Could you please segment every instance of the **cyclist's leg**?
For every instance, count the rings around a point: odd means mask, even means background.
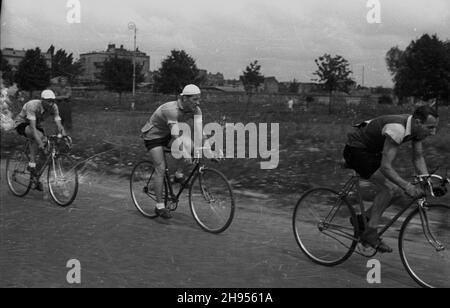
[[[370,219],[368,226],[372,228],[376,228],[384,212],[394,203],[402,206],[406,206],[410,204],[411,200],[408,198],[400,187],[389,180],[378,170],[370,179],[371,182],[377,186],[380,190],[376,196],[374,200],[373,205],[368,212]]]
[[[30,143],[30,156],[29,169],[31,173],[32,178],[35,185],[34,189],[41,191],[43,190],[42,184],[38,179],[36,173],[37,164],[36,163],[36,156],[38,152],[38,146],[31,128],[28,124],[24,130],[24,135],[29,139]],[[40,138],[43,142],[45,141],[45,137],[43,132],[41,129],[37,129],[37,134],[39,139]]]
[[[30,160],[35,163],[36,163],[36,155],[38,152],[38,145],[36,141],[33,133],[31,127],[27,125],[24,130],[25,135],[30,141]],[[45,143],[46,139],[43,129],[39,127],[37,127],[37,134],[39,139],[44,143]]]
[[[363,242],[383,253],[387,252],[391,253],[393,250],[378,236],[378,225],[383,214],[390,205],[394,202],[401,199],[402,193],[401,189],[395,184],[390,181],[382,174],[380,170],[378,170],[368,179],[380,189],[374,200],[373,204],[367,214],[368,214],[369,221],[366,229],[362,235],[361,238]]]
[[[36,161],[36,157],[38,150],[38,145],[35,139],[34,135],[30,126],[28,124],[24,129],[24,134],[26,138],[30,141],[30,163],[34,164],[35,167]],[[43,133],[38,130],[37,132],[38,136],[42,141],[43,138]]]
[[[155,170],[154,181],[154,185],[155,193],[157,204],[164,204],[163,194],[164,180],[166,165],[164,154],[164,150],[162,146],[158,146],[149,150],[150,159],[154,165]]]
[[[168,219],[172,218],[170,211],[165,207],[164,193],[164,180],[166,168],[166,164],[164,150],[164,145],[159,145],[150,147],[149,150],[150,158],[154,165],[155,170],[154,179],[154,186],[156,201],[156,206],[155,213],[164,219]]]

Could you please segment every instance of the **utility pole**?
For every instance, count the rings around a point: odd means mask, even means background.
[[[128,25],[128,27],[130,30],[134,30],[134,40],[133,59],[133,80],[132,97],[133,95],[131,106],[131,110],[135,111],[135,99],[136,79],[136,40],[137,28],[134,22],[130,22]]]
[[[366,86],[365,85],[365,65],[363,65],[362,72],[362,87]]]

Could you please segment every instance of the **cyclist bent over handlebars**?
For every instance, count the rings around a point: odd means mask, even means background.
[[[57,126],[59,135],[66,136],[65,130],[61,122],[61,120],[58,107],[55,102],[56,97],[53,91],[49,90],[44,90],[41,94],[41,99],[31,100],[24,104],[23,108],[16,118],[15,124],[17,133],[29,139],[30,143],[30,159],[28,169],[34,178],[36,171],[36,155],[39,150],[46,153],[46,140],[43,129],[40,124],[48,117],[53,114],[54,120]],[[35,184],[35,189],[42,190],[42,184],[37,180]]]
[[[183,90],[178,100],[164,104],[157,109],[143,127],[141,131],[146,147],[149,152],[151,161],[153,162],[155,170],[155,187],[156,203],[155,213],[161,217],[166,219],[170,219],[171,215],[169,210],[165,208],[163,197],[164,177],[166,169],[166,164],[164,155],[164,147],[171,147],[173,141],[178,138],[183,138],[183,140],[179,140],[183,146],[183,157],[191,157],[193,146],[192,139],[172,134],[178,131],[178,123],[186,123],[189,119],[194,119],[194,133],[202,135],[196,140],[203,140],[203,130],[201,117],[200,100],[201,90],[196,86],[191,84],[186,86]],[[204,146],[208,148],[207,140]]]

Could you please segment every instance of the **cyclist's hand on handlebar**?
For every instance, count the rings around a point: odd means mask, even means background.
[[[40,147],[39,145],[39,149],[44,155],[48,155],[49,152],[48,151],[47,147],[45,145],[41,145]]]
[[[425,195],[423,190],[418,186],[416,186],[411,184],[407,184],[409,185],[405,188],[405,193],[410,197],[414,199],[417,199]]]

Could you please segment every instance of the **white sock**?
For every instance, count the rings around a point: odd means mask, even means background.
[[[36,163],[29,162],[28,164],[30,168],[36,168]]]
[[[165,204],[163,203],[157,203],[156,206],[157,209],[160,210],[165,208]]]

